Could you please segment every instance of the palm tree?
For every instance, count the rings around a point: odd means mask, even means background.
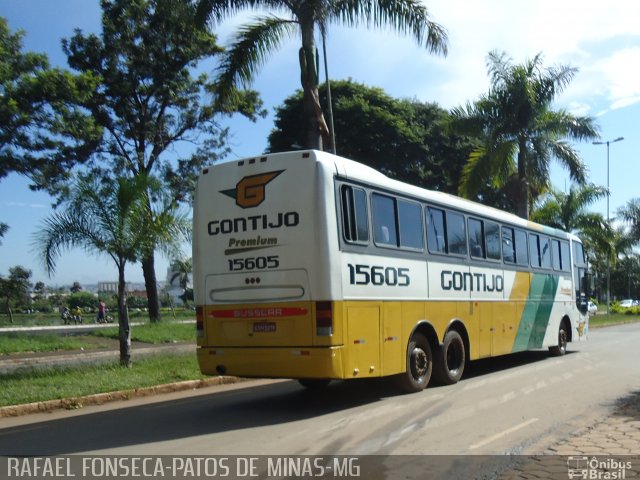
[[[517,187],[513,191],[517,214],[528,220],[531,185],[535,185],[539,192],[549,185],[550,160],[554,158],[567,168],[573,180],[580,184],[586,181],[586,170],[578,154],[566,140],[587,140],[597,138],[597,128],[593,119],[589,117],[576,116],[564,110],[552,110],[552,102],[572,80],[577,70],[566,65],[543,69],[541,53],[521,65],[513,65],[511,59],[504,54],[493,51],[489,54],[487,65],[491,81],[490,91],[477,101],[452,110],[452,126],[461,133],[477,137],[480,144],[473,150],[463,171],[459,192],[462,196],[473,198],[489,184],[496,189],[515,179]]]
[[[171,264],[171,269],[173,274],[169,282],[171,285],[177,279],[179,279],[179,284],[182,289],[186,289],[188,286],[192,272],[193,267],[192,264],[192,259],[175,259]]]
[[[69,202],[64,211],[55,213],[44,221],[42,227],[34,238],[34,244],[42,259],[50,276],[54,273],[57,261],[64,250],[80,247],[89,253],[98,254],[105,254],[113,260],[118,270],[118,313],[120,352],[120,363],[125,366],[131,366],[131,336],[125,290],[125,265],[140,259],[146,245],[149,241],[151,231],[158,228],[149,221],[149,203],[148,192],[153,189],[154,184],[146,176],[145,177],[119,178],[106,184],[95,179],[81,179],[73,188]]]
[[[543,202],[531,214],[532,220],[556,228],[579,235],[583,240],[588,251],[592,249],[594,256],[590,258],[608,258],[613,262],[615,255],[614,231],[601,214],[587,211],[587,208],[600,198],[605,197],[608,193],[606,188],[593,184],[589,184],[581,186],[571,186],[568,193],[561,192],[553,189],[549,192]]]
[[[1,240],[9,230],[9,226],[7,224],[0,222],[0,245],[2,244]]]
[[[572,185],[567,193],[552,189],[539,207],[532,212],[532,220],[570,232],[577,233],[592,227],[602,228],[603,218],[601,214],[589,212],[585,210],[596,201],[606,196],[608,192],[606,188],[593,184],[579,186]]]
[[[208,21],[219,22],[228,16],[247,9],[273,10],[285,13],[284,17],[269,15],[258,17],[254,22],[240,28],[231,45],[224,55],[220,68],[219,83],[219,92],[234,92],[237,84],[248,85],[257,71],[264,63],[267,56],[287,38],[299,33],[302,45],[299,51],[299,59],[303,92],[304,118],[306,137],[306,148],[321,149],[328,133],[318,95],[319,73],[319,62],[315,39],[316,26],[324,38],[329,23],[333,22],[353,26],[364,24],[378,27],[389,26],[402,33],[412,35],[417,42],[432,52],[447,54],[447,38],[445,30],[431,20],[427,8],[418,0],[294,0],[198,0],[198,17],[203,25]]]
[[[625,206],[619,208],[617,212],[618,216],[629,226],[629,236],[634,244],[640,243],[640,199],[637,198],[629,200]]]
[[[186,294],[189,287],[190,279],[193,270],[192,259],[175,259],[170,266],[172,272],[172,276],[169,280],[169,284],[172,285],[175,280],[178,279],[180,287],[183,291],[183,303],[187,305]]]

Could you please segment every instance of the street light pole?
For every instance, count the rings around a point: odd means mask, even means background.
[[[624,140],[624,137],[619,137],[615,139],[610,141],[602,142],[596,141],[592,143],[595,145],[606,145],[607,157],[607,224],[610,228],[610,156],[609,152],[610,148],[610,144]],[[610,321],[610,252],[607,252],[607,313],[608,321]]]

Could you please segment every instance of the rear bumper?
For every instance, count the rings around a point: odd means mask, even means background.
[[[297,348],[293,347],[279,348],[274,347],[256,348],[224,347],[199,347],[197,353],[198,361],[202,373],[212,375],[230,375],[246,377],[277,378],[323,378],[338,379],[345,378],[344,374],[342,354],[343,346],[333,347]]]

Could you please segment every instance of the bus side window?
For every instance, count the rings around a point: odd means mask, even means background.
[[[561,241],[560,243],[561,271],[567,271],[567,272],[571,270],[570,265],[571,267],[570,252],[569,243],[565,241]]]
[[[552,261],[554,270],[562,270],[562,260],[560,250],[560,240],[551,239],[552,251]]]
[[[400,234],[400,246],[412,249],[422,250],[423,248],[422,210],[420,204],[415,203],[402,200],[397,200]]]
[[[525,266],[529,266],[529,261],[527,243],[527,233],[521,230],[515,229],[514,232],[515,252],[516,258],[516,264]]]
[[[483,259],[485,258],[484,238],[483,227],[483,221],[472,218],[468,218],[469,249],[471,257]]]
[[[529,234],[529,248],[530,254],[531,266],[535,268],[541,268],[541,260],[539,240],[540,239],[539,235],[535,234]]]
[[[502,227],[502,242],[503,254],[504,262],[514,264],[516,261],[515,253],[514,232],[513,228],[506,227]]]
[[[346,185],[341,186],[342,215],[343,229],[345,239],[350,242],[355,243],[368,243],[369,239],[366,194],[365,190]]]
[[[429,252],[434,253],[446,253],[444,225],[444,211],[436,208],[429,207],[426,211],[427,221],[427,240]]]
[[[551,253],[550,242],[549,238],[544,236],[540,236],[540,257],[541,267],[549,269],[552,267],[552,262]]]
[[[498,224],[487,220],[484,224],[485,243],[486,249],[486,258],[493,260],[500,260],[501,256],[500,247],[500,229]]]
[[[447,211],[446,214],[446,229],[447,247],[448,253],[458,255],[467,255],[467,239],[464,216],[460,214]]]
[[[372,195],[372,206],[374,233],[374,242],[381,245],[398,246],[397,237],[397,226],[395,208],[395,202],[394,198],[374,193]]]

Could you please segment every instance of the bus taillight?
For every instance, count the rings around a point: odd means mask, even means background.
[[[204,310],[203,306],[196,306],[196,322],[197,338],[203,338],[204,336]]]
[[[333,326],[332,303],[328,301],[323,301],[319,302],[316,302],[316,336],[331,336],[333,332]]]

